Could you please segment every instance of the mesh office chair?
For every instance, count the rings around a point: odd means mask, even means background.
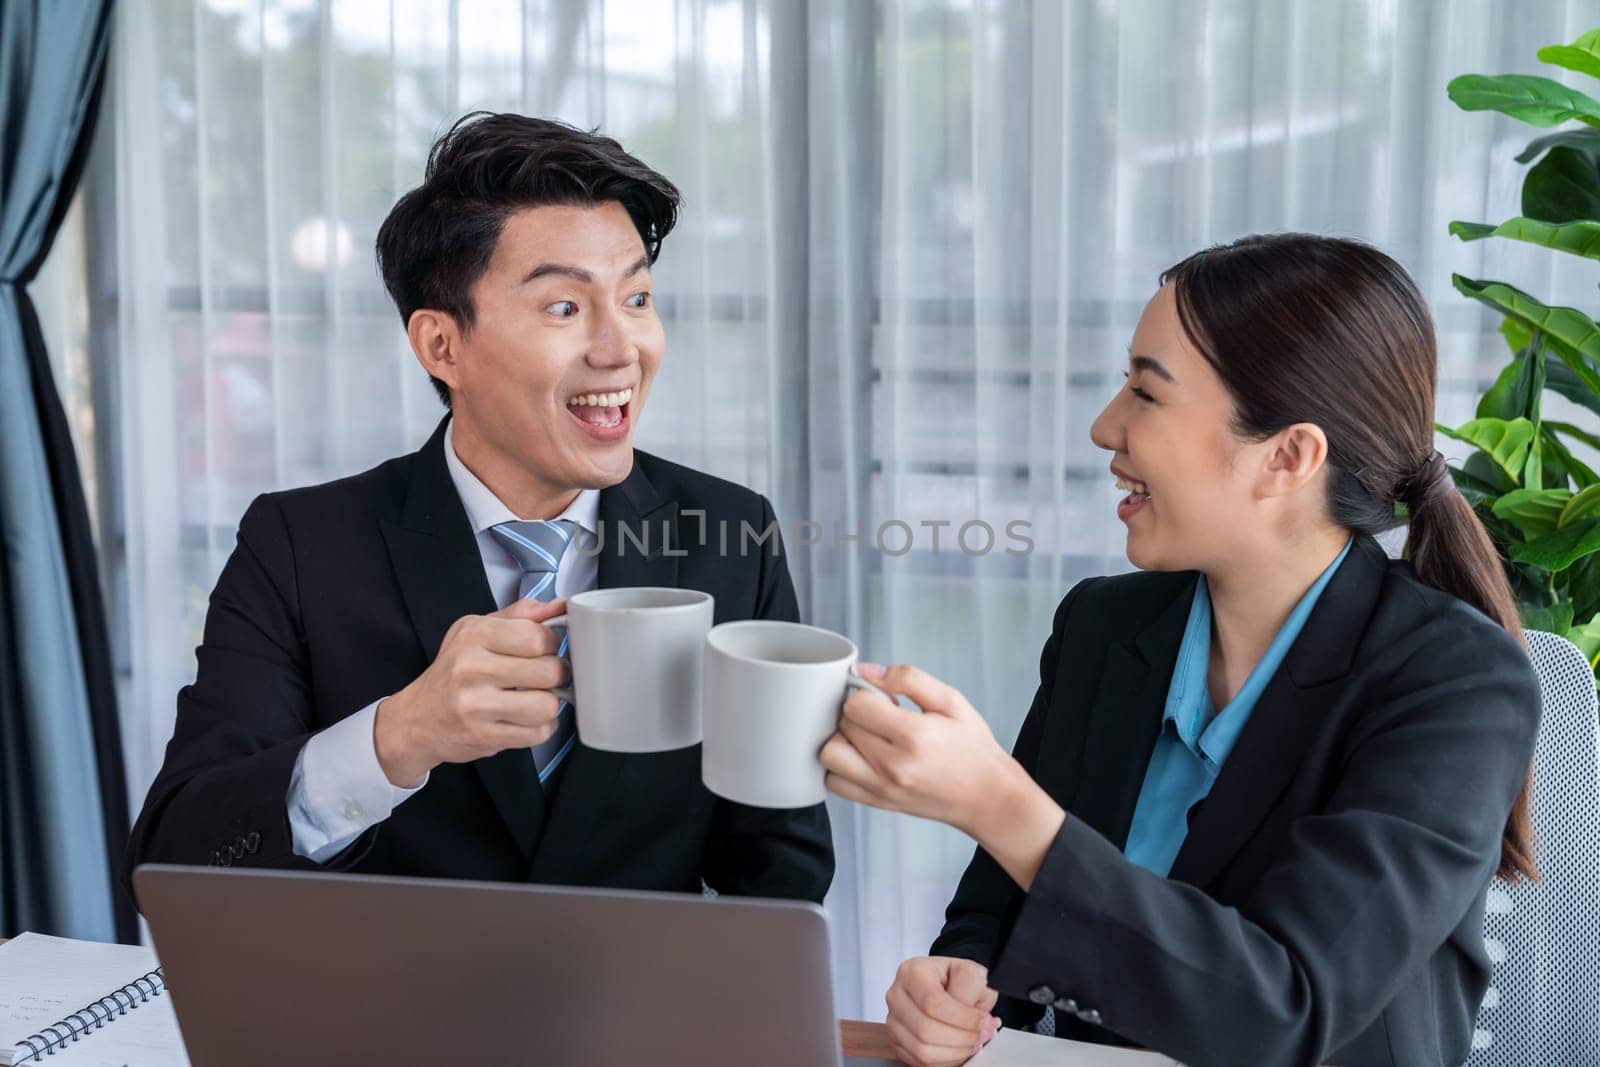
[[[1493,963],[1492,982],[1480,1011],[1467,1067],[1533,1067],[1537,1065],[1600,1064],[1600,722],[1593,674],[1581,651],[1564,639],[1544,632],[1528,631],[1530,655],[1541,684],[1542,716],[1534,761],[1533,824],[1541,883],[1509,885],[1497,879],[1490,888],[1484,938]]]

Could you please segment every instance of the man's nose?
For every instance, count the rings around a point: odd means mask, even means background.
[[[591,365],[609,367],[630,365],[638,360],[638,347],[619,311],[612,309],[597,315],[594,320],[587,357]]]

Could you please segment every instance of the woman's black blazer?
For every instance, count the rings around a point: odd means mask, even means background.
[[[1359,538],[1259,701],[1208,797],[1189,815],[1189,832],[1167,879],[1135,866],[1121,855],[1155,738],[1197,579],[1196,573],[1141,573],[1083,581],[1061,603],[1041,659],[1041,682],[1014,754],[1069,814],[1027,895],[980,848],[962,878],[933,951],[984,962],[1008,1024],[1028,1023],[1052,1004],[1061,1036],[1142,1044],[1194,1066],[1335,1064],[1341,1067],[1459,1067],[1490,975],[1481,919],[1508,812],[1529,768],[1539,716],[1539,688],[1525,651],[1511,636],[1465,602],[1420,583],[1407,563],[1389,560],[1374,540]]]

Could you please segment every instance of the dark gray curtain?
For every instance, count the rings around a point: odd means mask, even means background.
[[[82,171],[103,81],[111,26],[111,0],[3,0],[0,4],[0,935],[32,930],[100,940],[133,940],[136,930],[131,902],[115,888],[128,828],[126,790],[104,615],[89,521],[74,451],[36,314],[26,289],[49,252]]]

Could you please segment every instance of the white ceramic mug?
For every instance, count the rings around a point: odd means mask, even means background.
[[[857,659],[857,648],[848,638],[824,629],[782,621],[755,620],[726,623],[713,627],[705,639],[703,782],[713,793],[741,803],[768,808],[798,808],[820,803],[827,797],[819,750],[837,728],[845,698],[853,688],[885,693],[850,672]]]
[[[629,753],[666,751],[688,747],[701,742],[702,666],[705,638],[713,623],[714,597],[704,592],[674,588],[628,587],[587,591],[569,597],[566,614],[545,621],[545,625],[568,627],[572,686],[552,691],[575,706],[578,737],[590,748]]]

